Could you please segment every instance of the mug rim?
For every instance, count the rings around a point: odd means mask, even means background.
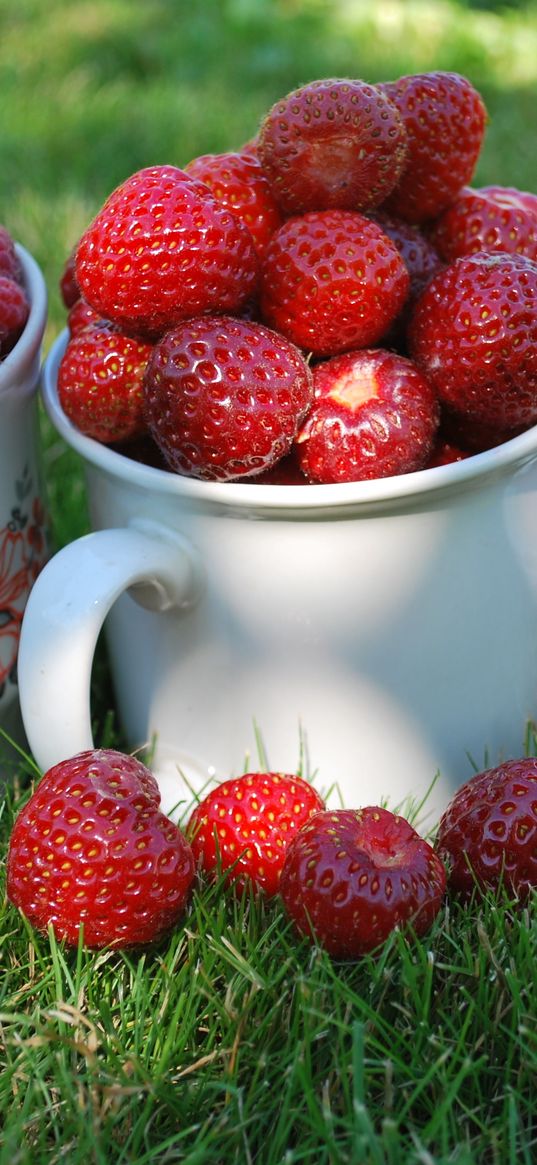
[[[202,504],[235,509],[267,510],[304,512],[354,507],[360,509],[391,502],[411,504],[418,497],[463,491],[483,485],[490,478],[500,477],[537,457],[537,424],[502,444],[459,461],[395,476],[343,483],[321,484],[258,484],[254,480],[220,482],[200,480],[139,462],[80,432],[67,417],[60,404],[57,389],[58,368],[69,338],[69,331],[65,327],[53,342],[44,363],[41,381],[41,394],[46,413],[59,434],[83,459],[112,477],[127,480],[134,486],[181,497]]]
[[[23,285],[28,295],[30,308],[26,325],[15,345],[0,363],[0,393],[10,388],[14,381],[18,381],[31,366],[42,343],[47,319],[48,299],[45,279],[40,267],[30,252],[19,243],[15,243],[15,249],[21,263],[23,276]]]

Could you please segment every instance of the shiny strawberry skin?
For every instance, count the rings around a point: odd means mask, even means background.
[[[500,432],[509,432],[537,421],[537,264],[522,256],[480,253],[455,260],[432,280],[416,303],[408,332],[409,352],[423,370],[442,403],[450,407],[454,414]]]
[[[537,758],[522,758],[508,761],[475,775],[457,791],[441,818],[435,846],[440,858],[446,863],[448,872],[448,890],[455,896],[467,899],[474,892],[504,890],[510,898],[525,902],[531,890],[537,888]]]
[[[324,801],[312,785],[296,775],[272,772],[252,772],[224,782],[209,792],[193,811],[186,830],[196,862],[203,874],[214,879],[221,872],[227,872],[226,883],[233,884],[240,893],[250,884],[272,897],[277,891],[284,857],[291,840],[303,824],[315,813],[324,809]]]
[[[24,330],[29,314],[29,302],[25,291],[21,284],[11,277],[6,275],[0,275],[0,359],[4,358],[14,347]]]
[[[212,311],[237,311],[252,297],[256,284],[258,263],[251,235],[241,222],[214,198],[206,186],[176,167],[164,165],[139,170],[113,191],[83,235],[77,247],[75,273],[81,293],[95,310],[127,331],[157,337],[183,319]]]
[[[102,318],[83,298],[79,296],[68,310],[67,319],[67,327],[71,336],[75,335],[86,329],[89,324],[106,323]]]
[[[432,451],[439,420],[438,402],[430,386],[418,368],[408,359],[382,348],[342,354],[319,364],[313,370],[315,400],[299,432],[295,446],[302,471],[312,481],[327,483],[371,479],[411,472],[424,467]]]
[[[317,814],[303,826],[288,848],[280,880],[280,892],[284,907],[300,933],[314,939],[337,960],[355,960],[383,944],[394,929],[410,925],[415,935],[422,936],[429,930],[442,905],[446,882],[444,866],[428,842],[421,838],[406,820],[383,808],[373,806],[360,809],[326,810]]]
[[[436,217],[444,211],[462,187],[470,182],[475,170],[484,138],[487,114],[481,95],[465,77],[453,72],[435,71],[405,76],[379,86],[398,108],[407,134],[407,158],[401,177],[384,205],[388,212],[411,222],[419,223]]]
[[[59,288],[61,299],[65,308],[69,311],[80,297],[80,291],[76,277],[76,245],[70,253],[64,263],[59,280]]]
[[[144,415],[143,378],[152,347],[148,342],[126,335],[109,322],[97,321],[74,333],[69,340],[59,366],[58,375],[58,395],[61,406],[75,427],[87,436],[106,444],[139,436],[146,431]]]
[[[359,210],[378,205],[385,199],[396,183],[406,158],[406,134],[398,111],[382,91],[362,81],[336,78],[318,80],[294,90],[275,104],[265,117],[258,134],[257,153],[283,212],[288,215],[333,208]]]
[[[176,926],[187,905],[195,871],[191,848],[179,828],[159,811],[160,795],[154,776],[139,760],[110,749],[84,751],[55,765],[43,776],[27,804],[19,813],[11,835],[7,863],[7,892],[10,900],[39,932],[51,926],[57,938],[76,946],[83,925],[83,943],[90,948],[143,946],[160,940]]]
[[[273,236],[268,247],[261,273],[260,304],[263,320],[304,350],[318,356],[331,356],[349,349],[371,347],[379,341],[402,309],[409,291],[409,275],[398,249],[379,226],[361,214],[342,210],[331,210],[311,213],[289,219]]]
[[[286,339],[263,325],[230,317],[206,317],[186,321],[168,333],[156,344],[148,364],[144,382],[145,412],[146,422],[170,469],[178,473],[207,480],[233,480],[263,472],[287,454],[313,397],[312,374],[300,351]]]
[[[444,260],[449,262],[459,257],[481,251],[494,252],[498,251],[524,255],[535,261],[537,260],[537,215],[495,193],[464,187],[450,206],[431,227],[429,237]]]
[[[185,172],[208,186],[213,196],[243,223],[249,231],[259,258],[263,257],[269,240],[282,221],[282,215],[260,162],[253,154],[246,151],[242,152],[202,155],[192,160],[185,167]]]
[[[425,234],[418,226],[404,221],[379,210],[372,215],[373,219],[395,244],[407,268],[410,278],[409,303],[419,295],[433,276],[445,265],[430,236]]]

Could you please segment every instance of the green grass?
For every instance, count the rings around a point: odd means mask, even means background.
[[[397,934],[377,958],[341,966],[294,936],[277,902],[228,899],[218,888],[197,891],[184,924],[159,951],[140,954],[66,952],[52,940],[34,935],[3,897],[0,929],[0,1165],[182,1162],[194,1165],[530,1165],[537,1157],[537,1122],[532,1105],[537,1069],[535,915],[490,899],[466,909],[446,906],[427,940],[411,944]],[[435,67],[465,72],[484,95],[491,119],[476,179],[537,190],[537,6],[533,4],[322,0],[76,0],[0,0],[2,120],[0,182],[0,219],[42,264],[51,294],[46,349],[64,324],[57,283],[67,254],[109,191],[137,168],[155,162],[183,164],[196,153],[237,147],[254,133],[261,115],[276,98],[309,78],[351,74],[372,81]],[[82,471],[42,419],[45,463],[55,543],[60,545],[87,529]],[[104,656],[94,678],[98,743],[118,742]],[[1,856],[5,856],[13,815],[28,796],[32,772],[21,762],[0,813]]]

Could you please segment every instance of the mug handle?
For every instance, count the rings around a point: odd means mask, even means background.
[[[197,602],[203,590],[204,575],[198,555],[185,538],[155,523],[140,520],[127,527],[101,530],[85,535],[57,552],[40,572],[29,595],[22,625],[18,657],[18,676],[21,711],[28,743],[37,765],[44,771],[61,760],[94,746],[91,724],[90,693],[91,672],[97,640],[107,614],[118,597],[126,590],[145,608],[160,612],[173,608],[188,609]]]

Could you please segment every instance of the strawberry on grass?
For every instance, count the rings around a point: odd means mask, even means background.
[[[155,778],[141,761],[112,749],[92,749],[68,758],[49,769],[18,816],[11,835],[7,861],[7,897],[38,931],[46,932],[49,925],[58,939],[77,946],[82,928],[84,945],[89,948],[145,946],[159,941],[175,927],[185,911],[194,877],[194,864],[191,849],[180,829],[160,811],[160,795]]]
[[[466,901],[474,892],[481,893],[487,890],[498,892],[501,888],[512,901],[525,902],[533,889],[537,889],[537,759],[528,757],[514,759],[478,773],[458,789],[441,818],[435,845],[437,853],[447,866],[449,893]]]
[[[284,857],[291,840],[302,825],[314,814],[324,808],[324,801],[312,785],[296,775],[272,772],[255,772],[225,781],[208,793],[193,810],[186,828],[196,863],[204,875],[212,879],[225,872],[227,885],[232,885],[241,893],[249,883],[270,897],[277,892]]]
[[[334,959],[354,960],[378,948],[396,928],[410,927],[419,938],[429,930],[442,905],[446,883],[445,868],[429,843],[420,837],[407,820],[381,807],[372,806],[359,809],[326,810],[318,813],[300,829],[288,848],[280,880],[280,893],[285,910],[300,932],[324,947]]]

